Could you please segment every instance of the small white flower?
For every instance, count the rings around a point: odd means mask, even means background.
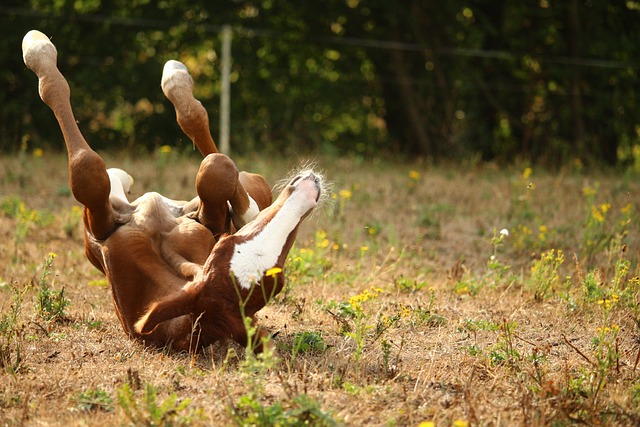
[[[509,232],[508,229],[504,228],[505,229],[500,230],[499,234],[502,236],[507,237],[509,236]]]

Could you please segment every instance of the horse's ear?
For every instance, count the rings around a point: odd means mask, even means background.
[[[137,332],[144,335],[152,333],[159,324],[165,321],[184,315],[193,313],[195,306],[195,302],[204,285],[202,282],[182,289],[179,293],[170,296],[162,299],[151,304],[146,313],[136,322],[134,327]]]

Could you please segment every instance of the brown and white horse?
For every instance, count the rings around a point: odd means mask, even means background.
[[[103,160],[86,142],[77,124],[71,107],[69,85],[57,67],[57,49],[43,33],[33,30],[25,35],[22,46],[24,63],[38,76],[40,97],[53,111],[62,131],[68,154],[71,190],[77,201],[84,205],[85,251],[92,264],[105,274],[110,284],[116,311],[125,332],[150,344],[162,347],[169,345],[178,350],[187,350],[229,338],[245,346],[248,339],[242,315],[252,318],[284,285],[283,267],[301,222],[316,206],[322,190],[321,176],[309,170],[299,174],[289,182],[273,204],[271,190],[262,176],[239,171],[231,158],[218,152],[210,133],[207,111],[193,96],[193,81],[183,63],[171,60],[165,65],[161,83],[163,92],[174,105],[179,126],[194,142],[204,157],[196,177],[196,197],[188,202],[171,200],[157,193],[147,193],[130,203],[126,194],[134,179],[122,169],[107,169]],[[258,328],[259,337],[265,333]],[[262,350],[259,342],[255,350]]]

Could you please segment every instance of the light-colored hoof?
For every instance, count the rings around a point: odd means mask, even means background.
[[[163,70],[163,78],[164,80],[165,76],[177,71],[183,71],[188,73],[188,70],[186,66],[181,62],[176,60],[170,60],[165,63]]]
[[[40,62],[47,59],[51,60],[55,63],[57,59],[57,51],[54,45],[45,34],[37,30],[31,30],[23,37],[22,46],[23,58],[24,62],[30,69],[35,70]]]
[[[112,176],[120,181],[124,190],[128,193],[134,182],[133,177],[125,171],[121,169],[117,168],[110,168],[106,170],[110,177]]]
[[[162,90],[167,97],[171,99],[171,93],[176,89],[188,90],[190,93],[192,90],[194,85],[193,80],[188,71],[186,66],[181,62],[174,60],[169,60],[164,65],[161,83]]]
[[[110,168],[106,170],[109,177],[111,185],[111,190],[110,195],[118,198],[127,203],[129,202],[127,196],[134,181],[132,177],[125,171],[121,169],[117,168]]]

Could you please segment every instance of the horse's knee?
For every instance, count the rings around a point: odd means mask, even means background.
[[[236,165],[230,158],[223,154],[218,153],[214,153],[206,156],[201,163],[196,179],[196,190],[200,199],[200,207],[198,213],[198,220],[215,234],[225,233],[229,231],[228,219],[229,215],[228,200],[232,198],[235,192],[238,181],[238,171]]]
[[[218,153],[214,153],[206,156],[201,163],[196,179],[196,187],[198,194],[203,202],[225,202],[233,196],[237,185],[239,172],[234,162],[228,156]]]

